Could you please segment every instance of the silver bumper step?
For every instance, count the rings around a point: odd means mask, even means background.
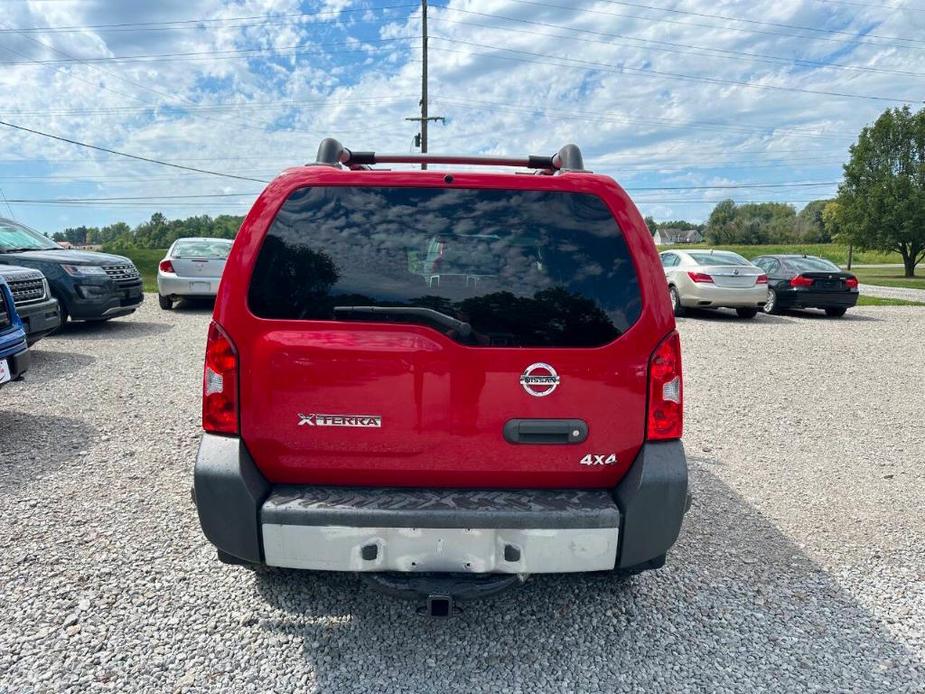
[[[262,507],[260,517],[266,563],[273,566],[332,571],[424,571],[478,573],[556,573],[614,569],[621,515],[610,493],[603,490],[450,490],[380,489],[276,486]]]

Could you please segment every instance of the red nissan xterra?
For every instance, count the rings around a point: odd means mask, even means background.
[[[662,567],[689,504],[686,457],[682,445],[681,353],[661,263],[645,223],[624,190],[610,178],[584,171],[580,150],[569,144],[554,155],[515,158],[354,152],[327,138],[313,164],[287,170],[267,186],[244,221],[226,266],[208,336],[203,387],[203,436],[195,468],[194,493],[202,528],[224,562],[357,573],[392,595],[426,598],[430,614],[449,615],[453,601],[493,594],[536,573],[587,572],[631,573]],[[534,175],[495,172],[375,169],[376,165],[402,162],[532,168]]]

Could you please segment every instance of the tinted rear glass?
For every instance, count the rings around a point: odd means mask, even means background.
[[[694,261],[701,265],[726,266],[737,266],[750,265],[751,263],[743,257],[737,254],[731,252],[701,253],[689,252],[689,254]]]
[[[589,347],[607,344],[636,322],[642,309],[638,281],[622,233],[605,204],[594,195],[559,192],[425,188],[319,187],[298,189],[286,201],[267,234],[255,266],[249,293],[249,306],[256,316],[277,319],[384,321],[424,324],[470,346],[516,346]]]
[[[788,267],[798,272],[841,272],[841,268],[826,259],[815,257],[788,258],[784,261]]]

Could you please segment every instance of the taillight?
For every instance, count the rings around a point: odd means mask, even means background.
[[[165,272],[174,273],[175,271],[171,261],[168,259],[159,262],[159,267],[160,271]]]
[[[203,429],[208,432],[226,434],[238,434],[238,357],[235,349],[229,338],[218,324],[213,321],[210,325],[208,333],[203,382],[203,414],[202,421]]]
[[[768,284],[768,276],[765,274],[761,274],[756,278],[755,283],[756,284]]]
[[[683,428],[683,392],[680,341],[678,332],[672,332],[656,348],[649,361],[648,392],[647,439],[653,441],[677,439],[681,437]]]
[[[808,287],[812,286],[814,282],[813,278],[806,277],[802,275],[797,275],[790,280],[790,285],[794,287]]]
[[[713,279],[711,275],[705,273],[695,272],[687,272],[691,280],[696,283],[714,283]]]
[[[845,279],[845,283],[848,288],[853,289],[857,289],[859,285],[859,280],[855,277],[850,277]]]

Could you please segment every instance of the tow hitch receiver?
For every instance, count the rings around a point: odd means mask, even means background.
[[[451,616],[453,612],[453,598],[449,595],[429,595],[426,602],[426,613],[428,617],[443,618],[447,618]]]

